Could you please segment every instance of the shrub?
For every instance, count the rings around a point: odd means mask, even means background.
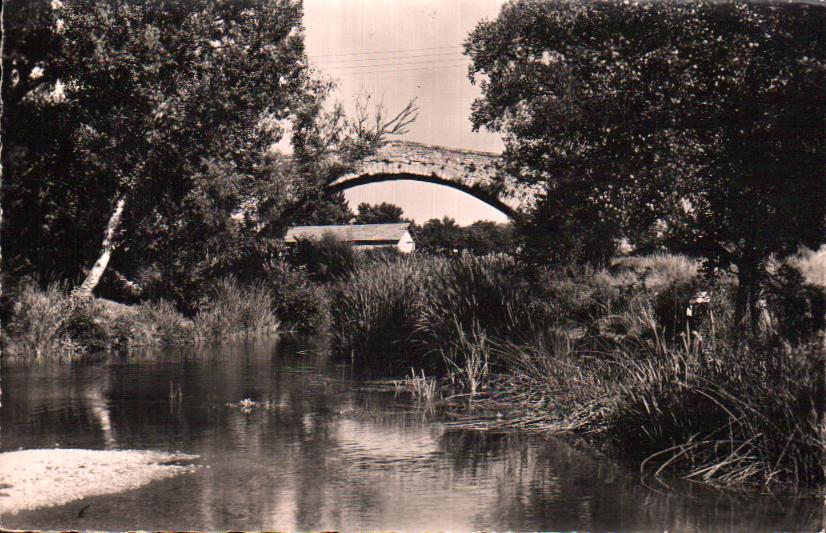
[[[323,287],[311,281],[305,268],[292,266],[283,261],[268,263],[264,284],[272,294],[273,300],[272,307],[282,326],[286,329],[302,334],[309,334],[321,331],[330,323],[328,297]]]
[[[608,269],[593,271],[586,269],[576,269],[567,272],[553,271],[546,273],[541,281],[540,292],[548,302],[553,315],[561,322],[573,328],[583,328],[589,336],[612,342],[626,336],[646,335],[651,329],[646,321],[637,321],[642,307],[651,308],[657,325],[663,328],[668,338],[675,339],[687,329],[689,317],[687,311],[691,299],[700,287],[697,263],[685,256],[664,254],[654,254],[649,256],[620,258]]]
[[[826,288],[807,282],[802,273],[796,267],[786,264],[779,267],[767,284],[766,295],[770,310],[774,318],[774,326],[781,339],[795,344],[814,340],[819,332],[823,331],[826,326]]]
[[[63,313],[63,320],[61,326],[61,333],[87,349],[96,352],[108,350],[111,343],[109,332],[104,324],[101,307],[95,299],[75,297],[70,295],[66,300]]]
[[[558,321],[566,323],[570,327],[587,326],[625,305],[630,284],[620,283],[602,270],[595,273],[586,270],[570,272],[550,271],[545,273],[537,285],[538,294],[548,305],[550,313]]]
[[[11,319],[7,329],[9,342],[6,347],[16,354],[37,358],[43,355],[59,354],[63,336],[61,329],[66,298],[64,290],[58,284],[50,284],[45,291],[33,284],[26,284],[20,291],[11,305],[12,311]]]
[[[208,339],[244,334],[265,332],[277,330],[278,322],[271,308],[273,298],[271,292],[261,284],[242,286],[232,277],[224,277],[217,282],[209,298],[202,301],[194,320],[194,328],[196,337]]]
[[[619,263],[635,273],[648,292],[656,292],[666,288],[692,282],[698,273],[698,263],[685,255],[656,253],[650,255],[624,258]]]
[[[428,263],[412,258],[404,258],[397,260],[364,264],[357,267],[348,278],[339,282],[332,288],[331,309],[333,328],[333,340],[339,352],[349,355],[354,361],[390,366],[406,363],[415,351],[411,341],[417,325],[419,295],[422,281],[428,274],[422,270],[428,267]]]
[[[288,255],[289,262],[295,266],[305,268],[312,279],[319,282],[329,282],[343,277],[352,271],[356,262],[355,254],[350,243],[337,239],[332,233],[326,233],[319,240],[305,239],[300,239],[292,246]]]

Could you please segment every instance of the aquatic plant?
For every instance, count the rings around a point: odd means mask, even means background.
[[[23,287],[12,306],[12,317],[7,329],[5,348],[19,354],[37,358],[45,354],[55,354],[60,352],[63,336],[60,330],[63,318],[63,311],[66,295],[63,289],[58,284],[50,284],[45,291],[32,284]]]
[[[194,319],[194,330],[197,338],[212,339],[244,334],[270,332],[278,329],[278,321],[272,310],[273,297],[270,291],[260,283],[241,285],[234,277],[224,277],[217,282],[211,294],[202,302]]]
[[[820,427],[823,421],[824,352],[822,339],[815,343],[779,346],[754,339],[734,344],[723,323],[711,338],[689,330],[676,342],[671,342],[656,325],[650,305],[641,318],[649,321],[653,337],[630,337],[607,353],[584,352],[575,340],[562,331],[528,345],[504,346],[502,357],[510,361],[515,383],[530,390],[549,407],[546,419],[572,431],[588,434],[613,444],[625,456],[640,459],[643,473],[661,478],[673,474],[719,486],[759,486],[766,490],[790,486],[815,486],[823,483],[823,443]]]
[[[420,369],[418,374],[414,368],[410,368],[410,375],[400,380],[395,380],[394,383],[396,394],[403,391],[410,393],[414,399],[427,405],[431,405],[435,399],[438,389],[438,381],[434,378],[430,377],[426,377],[424,369]]]
[[[335,285],[331,291],[331,306],[333,343],[338,351],[350,357],[353,362],[384,366],[403,365],[416,360],[416,350],[411,338],[416,331],[421,284],[432,264],[413,258],[402,258],[359,265],[354,269],[350,277]]]

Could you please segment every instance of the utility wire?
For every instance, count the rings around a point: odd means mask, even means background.
[[[317,63],[326,64],[351,63],[358,62],[384,61],[398,59],[402,60],[427,57],[432,57],[456,55],[459,52],[444,52],[442,53],[426,54],[402,56],[393,56],[374,58],[357,59],[335,60],[323,60]]]
[[[434,47],[424,48],[389,50],[385,51],[365,52],[350,53],[330,54],[324,54],[307,56],[311,59],[323,57],[337,57],[359,55],[372,55],[396,53],[417,52],[431,50],[454,49],[461,48],[461,46],[455,45],[456,46]]]
[[[438,70],[449,68],[459,68],[464,66],[462,65],[446,65],[444,66],[422,67],[407,69],[390,69],[370,71],[356,71],[340,73],[335,73],[335,76],[341,76],[341,77],[383,73],[391,74],[401,72],[423,71]]]
[[[459,58],[455,59],[448,59],[433,61],[398,62],[384,63],[372,65],[355,65],[336,67],[330,67],[323,70],[341,71],[343,69],[347,69],[345,72],[354,72],[348,69],[358,69],[381,67],[417,65],[427,64],[436,65],[443,63],[449,63],[463,61],[469,61],[469,58]]]

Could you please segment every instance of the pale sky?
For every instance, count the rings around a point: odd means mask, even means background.
[[[352,113],[357,96],[371,94],[373,101],[382,101],[389,111],[397,111],[415,97],[420,108],[417,120],[402,138],[431,144],[501,153],[503,145],[499,136],[485,131],[473,132],[469,119],[471,103],[480,93],[467,79],[468,59],[462,55],[462,42],[481,19],[496,17],[504,0],[304,0],[307,52],[313,65],[321,72],[337,80],[339,85],[333,99],[343,103],[347,111]],[[385,201],[401,206],[407,216],[421,222],[434,217],[451,216],[463,225],[479,219],[505,221],[506,217],[495,209],[455,189],[416,182],[398,181],[361,186],[345,193],[353,210],[361,202],[378,203]]]

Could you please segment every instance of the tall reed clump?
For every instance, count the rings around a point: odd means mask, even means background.
[[[594,435],[614,444],[626,456],[641,460],[644,473],[660,477],[672,474],[718,486],[759,486],[767,490],[789,486],[815,486],[823,483],[823,441],[819,431],[823,418],[824,386],[824,359],[823,340],[790,346],[750,339],[732,342],[731,323],[726,323],[725,315],[719,316],[715,327],[699,331],[689,329],[674,342],[656,321],[652,302],[644,306],[627,311],[636,315],[625,320],[648,321],[649,336],[628,336],[606,353],[585,351],[562,332],[553,343],[539,340],[526,346],[512,346],[506,352],[519,384],[543,398],[549,407],[548,418],[571,430]]]
[[[32,283],[22,288],[12,305],[12,317],[7,327],[5,348],[8,352],[16,355],[39,358],[44,355],[60,355],[66,346],[66,338],[61,329],[67,297],[63,288],[56,284],[50,284],[46,290],[42,290]]]
[[[217,282],[209,298],[201,304],[193,321],[195,336],[199,338],[210,339],[255,333],[271,332],[278,329],[278,321],[272,310],[272,292],[261,284],[241,285],[234,277],[224,277]]]
[[[426,261],[411,257],[362,264],[356,267],[348,278],[339,282],[332,288],[331,305],[334,344],[338,351],[351,357],[354,362],[392,366],[408,363],[414,351],[411,340],[416,328],[421,283],[428,275],[427,270],[433,266]]]
[[[137,308],[132,316],[125,321],[123,328],[125,330],[126,342],[131,347],[156,346],[164,346],[190,343],[195,340],[194,323],[179,312],[171,302],[164,300],[155,302],[142,302]]]
[[[643,469],[658,475],[668,472],[679,472],[688,478],[718,485],[760,485],[769,489],[781,485],[812,486],[823,483],[823,443],[820,439],[819,427],[823,412],[822,346],[808,345],[782,350],[761,346],[718,345],[713,351],[694,353],[679,347],[662,345],[656,357],[640,359],[630,356],[620,362],[618,374],[606,391],[605,416],[601,422],[607,438],[628,452],[647,453]]]
[[[519,276],[519,270],[513,258],[506,256],[492,256],[478,257],[466,254],[461,257],[436,261],[423,287],[415,337],[425,352],[439,354],[449,370],[461,370],[470,385],[480,385],[477,378],[486,373],[494,362],[490,342],[505,339],[529,338],[537,323],[543,323],[544,307],[534,300],[526,281]]]
[[[399,368],[410,366],[446,371],[473,392],[483,387],[497,362],[493,348],[499,339],[516,338],[527,335],[542,321],[543,306],[534,300],[526,283],[520,279],[513,259],[499,256],[477,257],[465,255],[457,258],[416,257],[378,258],[360,263],[350,277],[335,284],[331,304],[335,344],[356,361],[367,363],[396,363]]]

